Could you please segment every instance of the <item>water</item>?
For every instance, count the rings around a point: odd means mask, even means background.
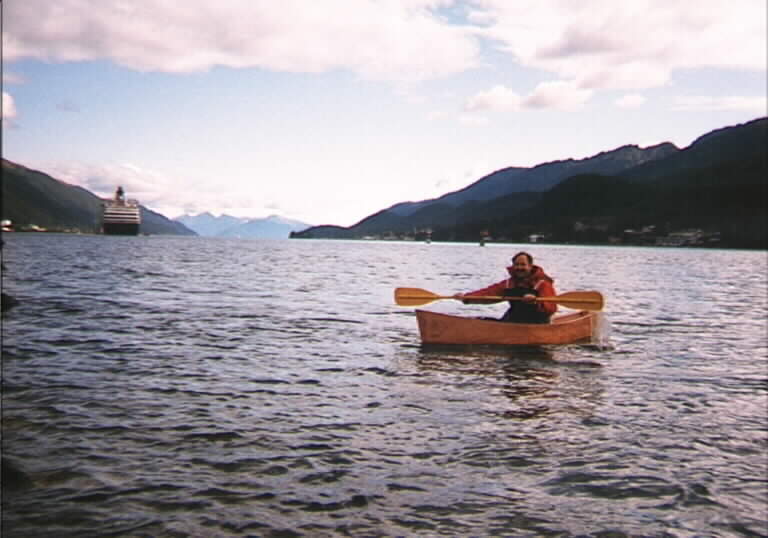
[[[3,535],[9,537],[142,536],[768,536],[766,313],[766,252],[604,247],[526,246],[555,279],[558,292],[597,289],[605,295],[608,345],[510,350],[421,350],[413,309],[395,306],[392,292],[396,286],[420,287],[442,294],[467,291],[500,279],[516,246],[290,240],[260,241],[189,238],[5,234],[3,289],[22,303],[5,315],[3,325],[3,457],[27,475],[3,478]],[[504,306],[467,306],[442,300],[424,308],[468,315],[501,315]]]

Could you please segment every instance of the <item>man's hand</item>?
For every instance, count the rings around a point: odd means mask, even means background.
[[[526,303],[535,303],[536,301],[536,296],[532,294],[527,294],[522,297],[522,301]]]

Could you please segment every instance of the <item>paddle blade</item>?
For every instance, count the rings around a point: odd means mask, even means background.
[[[451,298],[438,295],[426,290],[418,288],[409,288],[401,287],[395,289],[395,301],[398,306],[421,306],[443,298]]]
[[[540,301],[553,301],[568,308],[580,310],[599,311],[603,309],[604,301],[602,294],[596,291],[575,291],[566,293],[552,297],[546,297],[536,298]]]

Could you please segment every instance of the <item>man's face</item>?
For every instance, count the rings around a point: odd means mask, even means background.
[[[529,262],[527,256],[521,256],[516,257],[513,261],[513,271],[515,276],[523,278],[531,274],[532,266]]]

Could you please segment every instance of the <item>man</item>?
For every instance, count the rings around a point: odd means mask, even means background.
[[[555,296],[554,280],[546,274],[541,267],[534,265],[532,256],[525,252],[521,252],[512,257],[512,265],[506,268],[511,278],[503,280],[485,288],[464,294],[458,293],[453,296],[467,304],[486,303],[490,301],[479,299],[472,299],[473,296],[494,296],[517,297],[522,299],[509,301],[509,308],[500,321],[519,323],[549,323],[551,317],[557,310],[557,304],[553,301],[536,301],[536,297],[548,297]]]

